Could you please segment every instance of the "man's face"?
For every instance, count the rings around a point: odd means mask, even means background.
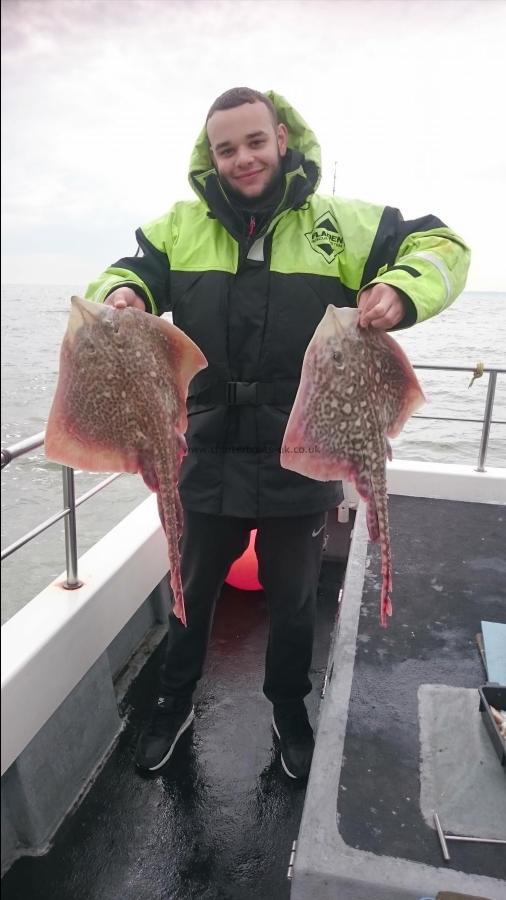
[[[269,186],[279,171],[280,157],[285,156],[287,148],[287,131],[284,125],[275,126],[268,108],[262,101],[246,103],[232,109],[216,111],[207,122],[207,130],[212,158],[221,180],[227,184],[235,191],[249,198],[260,197]]]

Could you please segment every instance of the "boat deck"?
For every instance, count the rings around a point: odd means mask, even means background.
[[[2,879],[3,900],[202,900],[260,900],[289,898],[288,864],[293,841],[297,837],[306,788],[286,777],[282,769],[271,729],[271,706],[262,694],[263,668],[267,630],[267,612],[263,592],[244,593],[225,585],[216,611],[206,672],[196,695],[196,718],[193,727],[183,736],[167,766],[157,775],[141,775],[132,764],[137,734],[156,688],[162,645],[153,653],[121,704],[126,723],[113,752],[79,807],[60,827],[49,853],[41,857],[25,857],[17,861]],[[345,564],[335,561],[324,564],[320,581],[317,628],[312,671],[313,690],[307,701],[311,719],[315,723],[337,609],[337,599]]]
[[[392,624],[385,632],[370,626],[378,614],[377,554],[366,580],[358,633],[356,658],[341,776],[340,831],[347,844],[377,853],[406,857],[433,865],[441,865],[441,850],[434,838],[433,824],[422,823],[420,811],[420,698],[417,693],[423,684],[476,690],[474,706],[479,713],[478,687],[487,680],[476,638],[481,629],[481,621],[504,621],[506,617],[506,561],[499,545],[501,520],[506,534],[506,514],[497,507],[459,506],[458,540],[450,540],[449,503],[417,499],[418,522],[415,560],[412,553],[412,524],[413,502],[406,498],[394,498],[391,505],[396,524],[396,607]],[[452,846],[449,866],[481,874],[506,876],[506,847],[471,843]],[[462,765],[461,736],[450,727],[445,738],[454,746],[453,758],[456,770]],[[437,691],[434,702],[445,704],[449,696],[456,702],[460,692]],[[433,559],[432,574],[427,584],[423,559]],[[455,724],[451,709],[442,710],[449,724]],[[500,778],[500,764],[491,750],[490,757]],[[506,769],[504,773],[504,822],[506,828]],[[480,551],[470,552],[472,544]]]
[[[506,510],[505,506],[393,496],[389,502],[394,566],[393,615],[386,630],[378,627],[380,576],[379,548],[367,544],[364,516],[357,521],[337,637],[332,656],[332,680],[321,709],[317,743],[295,861],[294,898],[402,898],[435,896],[438,890],[455,890],[488,898],[506,897],[506,845],[449,841],[450,861],[444,861],[432,818],[436,810],[447,833],[506,839],[506,771],[494,749],[480,715],[478,688],[488,680],[476,638],[481,631],[481,621],[506,623]]]
[[[502,767],[480,719],[477,688],[487,680],[476,638],[483,621],[506,621],[505,506],[392,496],[389,501],[394,569],[393,616],[386,631],[378,623],[380,565],[378,548],[368,543],[363,509],[357,516],[337,630],[335,624],[343,564],[326,562],[322,570],[309,711],[319,730],[308,790],[283,774],[270,725],[271,710],[261,691],[268,614],[262,592],[246,594],[225,586],[217,608],[206,672],[196,696],[196,721],[178,745],[173,758],[160,774],[142,776],[132,766],[137,733],[155,689],[161,646],[148,661],[121,704],[126,724],[112,753],[80,807],[62,824],[48,855],[18,860],[2,880],[3,900],[236,900],[370,900],[417,900],[445,890],[496,900],[506,898],[506,851],[504,845],[451,843],[451,859],[444,863],[430,814],[435,807],[447,832],[506,838],[506,767]],[[293,840],[298,839],[291,886],[286,874]],[[319,697],[327,672],[328,682],[323,703]]]

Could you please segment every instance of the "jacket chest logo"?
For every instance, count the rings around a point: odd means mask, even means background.
[[[344,240],[334,217],[330,210],[323,214],[315,221],[311,230],[305,234],[312,249],[324,257],[329,265],[344,249]]]

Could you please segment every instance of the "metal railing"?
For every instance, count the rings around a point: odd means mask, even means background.
[[[77,552],[76,509],[82,504],[105,488],[124,473],[118,473],[111,475],[75,500],[74,469],[62,465],[63,493],[64,508],[10,545],[1,552],[2,561],[60,520],[64,518],[65,534],[66,578],[63,586],[70,590],[80,587],[81,583],[78,578]],[[484,472],[491,424],[506,425],[506,421],[492,419],[492,415],[498,374],[506,374],[506,368],[488,367],[478,364],[476,368],[444,365],[417,364],[412,368],[437,371],[471,372],[473,377],[471,382],[486,372],[489,376],[483,420],[457,417],[415,415],[411,418],[426,419],[438,421],[456,421],[482,424],[477,472]],[[45,432],[43,431],[1,450],[1,465],[2,469],[13,460],[42,446],[44,442]]]
[[[460,417],[445,417],[414,415],[412,418],[448,421],[457,421],[482,424],[482,429],[478,459],[477,472],[484,472],[491,424],[498,424],[505,425],[506,421],[498,420],[492,421],[492,415],[498,374],[506,374],[506,369],[494,367],[485,367],[480,363],[472,370],[466,367],[419,364],[413,367],[417,369],[443,371],[472,371],[472,378],[469,388],[475,379],[481,377],[486,371],[489,375],[488,386],[483,419],[472,419]]]
[[[108,477],[83,494],[76,501],[74,472],[72,468],[62,465],[62,480],[64,508],[58,513],[50,517],[0,552],[2,561],[62,519],[64,519],[65,537],[66,577],[63,586],[67,589],[72,590],[80,587],[82,583],[78,580],[77,547],[76,509],[82,504],[120,477],[124,473],[116,473]],[[42,431],[1,451],[1,465],[2,469],[14,459],[42,446],[44,442],[46,432]]]

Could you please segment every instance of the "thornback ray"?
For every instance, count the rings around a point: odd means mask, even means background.
[[[410,415],[426,401],[414,371],[404,351],[390,335],[382,331],[358,326],[358,310],[329,305],[306,350],[299,387],[284,435],[281,457],[282,467],[319,481],[347,480],[354,484],[359,494],[367,504],[367,524],[371,540],[380,542],[381,552],[382,586],[380,604],[380,623],[386,626],[386,617],[391,615],[392,565],[389,529],[386,470],[386,457],[392,458],[388,438],[398,436]]]
[[[174,613],[186,624],[178,541],[181,533],[183,516],[177,485],[181,461],[186,451],[185,433],[187,426],[186,402],[189,383],[196,373],[207,366],[207,360],[198,347],[183,331],[167,321],[132,307],[121,309],[72,296],[69,320],[61,348],[58,381],[48,420],[45,439],[45,452],[48,460],[92,472],[115,472],[140,473],[148,487],[157,493],[160,516],[167,538],[171,585],[174,597]]]

